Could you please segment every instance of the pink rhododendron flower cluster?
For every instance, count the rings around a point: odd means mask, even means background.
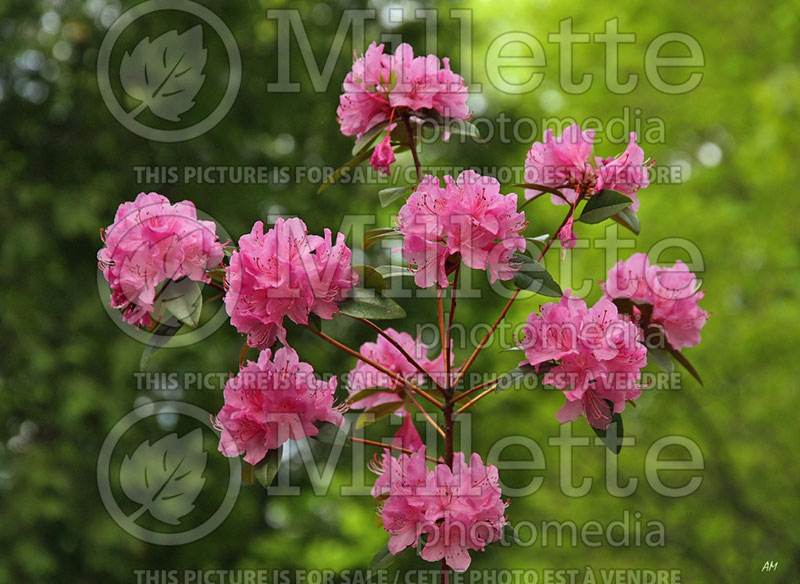
[[[307,363],[299,361],[296,352],[287,346],[276,350],[273,360],[270,349],[262,351],[256,362],[250,361],[240,369],[239,373],[228,381],[224,389],[224,404],[215,421],[216,426],[221,430],[219,449],[225,456],[232,457],[246,453],[243,460],[254,465],[262,460],[268,451],[276,449],[288,440],[316,436],[318,432],[317,423],[326,421],[340,426],[344,420],[341,411],[333,405],[337,381],[336,376],[325,382],[316,379],[313,368]]]
[[[447,118],[467,119],[470,114],[466,101],[468,93],[462,77],[452,72],[447,58],[441,59],[434,55],[414,57],[412,46],[402,43],[393,55],[385,54],[383,44],[372,43],[363,57],[356,59],[343,84],[344,92],[341,96],[337,115],[342,133],[347,136],[356,136],[360,139],[366,132],[379,123],[390,121],[394,108],[403,108],[411,112],[435,111]]]
[[[224,301],[233,326],[241,333],[248,335],[248,345],[262,349],[269,347],[278,339],[285,344],[286,332],[283,324],[285,316],[299,324],[307,324],[311,312],[329,320],[338,309],[338,304],[357,281],[357,275],[350,266],[351,251],[345,243],[344,235],[339,233],[334,244],[330,230],[326,229],[323,237],[308,234],[303,220],[293,218],[288,220],[278,219],[274,227],[264,234],[263,222],[257,221],[250,232],[239,239],[239,249],[233,253],[226,271],[227,290]]]
[[[410,546],[417,547],[421,535],[427,534],[425,546],[419,553],[424,560],[434,562],[444,558],[448,566],[457,572],[465,572],[472,561],[468,550],[483,550],[487,544],[500,540],[506,520],[504,513],[507,504],[502,501],[497,468],[492,465],[484,465],[479,455],[475,452],[467,465],[463,452],[454,453],[452,469],[445,464],[438,464],[431,470],[427,469],[424,446],[410,455],[404,454],[394,459],[386,450],[381,461],[372,468],[380,475],[371,491],[375,498],[385,498],[381,508],[381,516],[385,530],[390,533],[388,548],[393,555]]]
[[[588,196],[606,189],[618,191],[629,196],[633,202],[630,208],[635,212],[639,206],[637,191],[649,185],[648,169],[653,165],[645,161],[643,151],[636,143],[636,133],[631,133],[627,149],[618,157],[600,158],[596,156],[594,166],[589,162],[595,134],[594,130],[582,130],[576,123],[566,128],[559,138],[554,138],[552,129],[545,130],[543,142],[534,142],[527,155],[525,166],[525,182],[561,189],[564,198],[551,194],[552,202],[559,205],[575,203],[579,193]],[[528,199],[539,193],[535,190],[527,189],[525,194]]]
[[[168,279],[175,281],[185,277],[198,282],[210,282],[206,270],[220,265],[224,255],[222,245],[218,239],[215,222],[199,220],[193,202],[185,201],[173,204],[164,196],[157,193],[140,193],[133,202],[125,202],[118,207],[113,223],[101,232],[105,245],[98,253],[98,263],[111,287],[110,307],[121,310],[125,321],[138,326],[151,326],[157,285]]]
[[[461,173],[456,181],[449,175],[444,177],[444,187],[436,176],[426,175],[398,213],[398,228],[403,237],[402,257],[415,269],[415,283],[422,288],[435,284],[442,288],[449,287],[447,261],[458,254],[466,265],[473,269],[488,270],[491,281],[511,279],[516,269],[509,262],[515,251],[523,251],[527,245],[521,233],[527,226],[525,214],[517,211],[517,194],[501,195],[499,182],[495,178],[483,176],[469,170]]]
[[[609,272],[608,278],[603,287],[606,295],[611,298],[626,298],[636,303],[648,304],[652,306],[651,322],[661,326],[671,346],[677,350],[687,347],[692,347],[700,342],[700,332],[709,316],[707,312],[699,307],[699,302],[704,296],[704,292],[698,291],[699,285],[695,276],[682,261],[678,260],[673,267],[663,267],[650,264],[647,255],[643,253],[633,254],[628,260],[618,262]]]
[[[637,326],[620,315],[615,305],[607,298],[603,297],[590,309],[582,299],[574,296],[567,289],[559,303],[550,303],[541,308],[541,314],[532,313],[527,319],[522,344],[526,357],[525,363],[538,367],[545,362],[556,361],[543,378],[543,383],[565,390],[566,402],[556,416],[562,422],[576,419],[582,412],[592,427],[603,429],[610,423],[612,414],[625,410],[625,402],[639,397],[642,393],[637,384],[641,376],[640,370],[646,365],[646,347],[639,342],[640,332]],[[613,412],[606,401],[613,402]]]

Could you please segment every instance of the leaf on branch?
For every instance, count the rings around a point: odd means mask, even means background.
[[[389,121],[387,120],[374,126],[364,133],[361,139],[357,140],[352,149],[352,154],[354,157],[363,152],[365,149],[370,147],[375,141],[380,133],[389,125]]]
[[[199,283],[186,278],[175,281],[169,280],[160,292],[154,304],[153,314],[156,321],[163,322],[169,318],[167,314],[172,315],[182,323],[192,328],[198,326],[203,306],[202,289]]]
[[[666,350],[699,382],[701,386],[704,386],[703,382],[701,377],[697,371],[688,359],[678,350],[667,344]]]
[[[386,207],[399,198],[403,197],[407,193],[413,191],[414,187],[412,186],[406,186],[402,187],[393,187],[384,189],[379,191],[378,195],[381,207],[385,208]]]
[[[360,414],[355,423],[355,429],[360,429],[388,416],[404,405],[402,401],[381,404],[367,410]]]
[[[339,313],[356,318],[364,318],[372,320],[384,320],[404,318],[406,315],[404,309],[392,300],[375,291],[361,288],[351,290],[351,296],[339,304]]]
[[[358,285],[363,288],[375,290],[379,292],[384,290],[387,287],[385,281],[382,275],[372,266],[360,265],[362,266],[353,266],[353,270],[358,274],[359,278]]]
[[[333,184],[347,171],[351,168],[356,166],[369,158],[372,154],[374,148],[370,148],[359,154],[338,169],[327,179],[319,186],[316,194],[319,195],[326,189]]]
[[[647,347],[647,357],[648,361],[656,365],[665,372],[670,373],[674,372],[674,365],[672,360],[668,351],[659,347]]]
[[[166,323],[162,323],[157,328],[149,340],[141,356],[139,367],[141,371],[145,370],[147,364],[152,357],[158,350],[166,345],[176,333],[184,327],[180,326],[174,326]]]
[[[610,218],[638,236],[640,233],[640,223],[638,217],[634,211],[630,208],[626,208]]]
[[[363,239],[363,249],[368,249],[384,238],[396,236],[400,236],[399,232],[393,228],[377,228],[366,232],[365,233]]]
[[[452,134],[457,134],[467,136],[479,143],[484,144],[486,143],[481,136],[479,129],[472,123],[468,121],[460,119],[445,119],[441,125],[443,130]]]
[[[410,268],[402,266],[390,265],[382,265],[375,268],[385,279],[396,277],[414,277],[414,272]]]
[[[584,223],[591,224],[599,223],[614,216],[628,207],[632,204],[632,200],[623,194],[612,190],[604,190],[599,193],[590,197],[584,207],[578,220]]]
[[[511,260],[512,265],[519,265],[519,270],[514,274],[513,283],[517,288],[534,292],[546,296],[560,298],[563,294],[562,290],[542,264],[530,257],[516,252]]]
[[[364,389],[349,397],[346,401],[347,404],[351,404],[378,393],[390,393],[390,390],[387,388],[373,387]]]
[[[272,483],[280,467],[283,451],[283,444],[276,449],[268,451],[263,459],[253,467],[255,476],[258,481],[264,488],[268,488]]]
[[[621,451],[624,432],[622,419],[620,413],[614,413],[612,417],[612,421],[606,429],[598,429],[590,425],[598,437],[600,437],[605,445],[613,454],[618,455]],[[612,412],[613,412],[613,404],[610,400],[605,400]]]

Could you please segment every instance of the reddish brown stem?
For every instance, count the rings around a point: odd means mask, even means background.
[[[414,453],[414,451],[404,448],[393,445],[371,440],[359,438],[358,437],[348,436],[349,440],[355,442],[361,443],[388,449],[404,453],[409,455]],[[432,462],[439,462],[438,460],[432,457],[426,456],[426,459]]]

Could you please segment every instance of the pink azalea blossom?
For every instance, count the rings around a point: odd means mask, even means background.
[[[671,346],[678,350],[696,345],[700,342],[700,331],[707,321],[709,314],[698,306],[706,292],[698,291],[699,285],[696,277],[680,259],[671,267],[663,267],[650,264],[646,254],[639,253],[632,256],[627,260],[618,262],[609,272],[607,280],[604,285],[605,294],[610,298],[627,298],[635,303],[652,305],[650,322],[661,326]]]
[[[390,121],[393,109],[399,108],[403,114],[422,113],[432,110],[447,118],[467,119],[470,113],[466,103],[468,94],[463,78],[451,71],[448,58],[440,60],[434,55],[414,57],[412,47],[407,44],[400,44],[394,55],[384,54],[384,45],[372,43],[362,57],[355,59],[352,69],[346,76],[337,113],[337,117],[342,133],[347,136],[355,136],[359,139],[369,130],[378,124]]]
[[[98,252],[98,263],[111,287],[111,306],[122,311],[124,321],[139,326],[151,326],[157,286],[166,280],[177,281],[184,277],[194,281],[206,283],[210,281],[205,271],[220,265],[224,254],[213,221],[198,220],[194,203],[186,200],[172,205],[167,198],[157,193],[140,193],[133,202],[125,202],[118,207],[114,222],[101,233],[105,246]]]
[[[472,454],[468,465],[462,452],[455,453],[452,468],[444,464],[437,464],[431,471],[427,468],[424,446],[410,455],[403,454],[394,459],[386,450],[380,462],[373,465],[373,470],[380,475],[372,491],[373,496],[385,498],[381,508],[381,517],[385,530],[390,533],[388,548],[395,555],[409,546],[418,547],[420,535],[427,534],[426,544],[419,554],[426,561],[435,562],[444,558],[447,565],[457,572],[465,572],[471,563],[470,550],[484,550],[487,544],[500,540],[507,519],[504,514],[507,503],[502,502],[497,468],[491,465],[484,465],[478,454]]]
[[[574,248],[577,241],[577,237],[573,230],[574,219],[571,215],[567,220],[562,228],[557,234],[561,244],[562,256],[566,250]]]
[[[250,234],[243,235],[239,241],[239,249],[233,253],[226,274],[227,291],[224,300],[232,325],[241,333],[248,335],[248,345],[262,349],[269,347],[278,339],[285,343],[286,333],[283,323],[286,317],[298,324],[307,324],[311,312],[329,320],[338,309],[338,304],[357,281],[357,274],[351,269],[351,251],[345,243],[344,235],[339,233],[334,244],[330,230],[326,229],[323,237],[308,234],[306,226],[299,218],[278,219],[274,227],[265,233],[262,221],[255,223]]]
[[[215,423],[221,432],[219,451],[230,458],[245,453],[244,460],[251,464],[256,464],[263,459],[268,451],[276,449],[289,439],[295,440],[318,435],[318,422],[328,422],[338,425],[344,423],[341,411],[333,405],[337,379],[333,376],[328,382],[318,381],[310,364],[300,361],[295,351],[287,346],[276,350],[273,360],[270,349],[262,351],[256,361],[248,361],[240,370],[238,374],[227,382],[224,391],[224,405],[216,417]]]
[[[583,130],[575,123],[566,128],[560,137],[554,137],[552,129],[545,130],[542,142],[534,142],[527,155],[525,166],[525,181],[559,189],[564,196],[551,195],[551,202],[559,205],[575,203],[579,193],[587,197],[606,189],[618,191],[632,198],[631,210],[636,211],[639,206],[637,191],[649,185],[648,169],[653,165],[645,161],[643,151],[636,143],[636,133],[630,133],[630,141],[625,151],[619,157],[596,158],[594,167],[589,161],[594,140],[594,130]],[[525,196],[529,200],[540,192],[533,189],[526,189]]]
[[[468,169],[460,174],[457,180],[448,175],[444,178],[445,185],[441,186],[439,179],[430,175],[425,176],[398,214],[398,228],[403,236],[403,256],[415,272],[415,281],[419,287],[428,287],[435,284],[443,288],[449,286],[447,266],[448,259],[456,260],[456,254],[471,268],[489,271],[491,281],[512,279],[516,269],[510,262],[514,252],[524,250],[526,246],[522,232],[527,227],[524,212],[517,212],[516,194],[501,195],[497,179],[480,175]]]
[[[642,393],[637,383],[641,376],[641,370],[646,364],[646,349],[640,341],[640,332],[635,324],[622,317],[613,303],[607,298],[602,298],[590,309],[583,300],[573,296],[568,289],[558,304],[550,303],[541,308],[541,314],[532,313],[527,320],[522,344],[526,357],[525,363],[539,367],[546,362],[552,362],[543,379],[544,383],[563,390],[568,401],[556,417],[562,422],[576,418],[582,412],[594,428],[605,428],[611,422],[611,413],[623,412],[626,401],[636,400]],[[613,411],[604,403],[605,399],[613,403]]]
[[[395,155],[390,143],[390,136],[388,133],[384,138],[375,148],[370,160],[370,165],[380,173],[381,172],[391,175],[390,166],[395,160]]]

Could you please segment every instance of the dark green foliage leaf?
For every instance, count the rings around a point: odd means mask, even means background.
[[[402,401],[381,404],[367,410],[360,414],[355,423],[355,428],[358,429],[362,428],[390,415],[392,413],[404,405]]]
[[[624,436],[624,431],[622,419],[620,413],[614,413],[612,417],[612,421],[605,430],[592,427],[597,436],[601,438],[603,442],[610,451],[616,455],[620,453],[622,446],[622,440]],[[613,403],[608,400],[606,402],[613,412]]]
[[[402,307],[392,300],[381,295],[381,294],[369,289],[354,289],[351,296],[339,304],[339,313],[358,318],[364,318],[372,320],[380,320],[405,318],[406,314]]]
[[[354,157],[361,153],[372,145],[381,132],[388,126],[389,122],[387,120],[377,124],[368,130],[354,145],[352,150],[352,154]]]
[[[321,184],[317,191],[318,196],[326,189],[337,181],[348,169],[356,166],[369,158],[372,154],[374,148],[370,148],[356,156],[334,172],[331,176]]]
[[[399,198],[404,196],[413,190],[414,186],[406,186],[402,187],[392,187],[381,190],[378,194],[381,207],[386,207]]]
[[[254,473],[257,480],[264,488],[268,488],[272,483],[279,469],[281,463],[283,448],[283,444],[277,449],[268,451],[264,459],[254,466]]]
[[[584,223],[591,224],[599,223],[614,216],[628,207],[632,204],[632,200],[628,197],[619,192],[608,190],[604,190],[599,193],[590,197],[584,207],[578,220]]]
[[[170,324],[162,323],[157,327],[144,350],[140,359],[139,367],[141,371],[145,370],[146,366],[150,359],[158,350],[166,345],[177,333],[182,327],[181,325],[175,326]]]
[[[626,208],[611,217],[614,221],[633,232],[636,235],[640,234],[640,223],[638,217],[634,211],[630,208]]]
[[[192,328],[196,327],[199,323],[203,305],[202,289],[199,283],[186,278],[175,281],[169,280],[160,291],[154,304],[153,317],[160,322],[165,322],[171,314],[182,323]]]
[[[378,228],[365,232],[363,239],[363,249],[367,249],[374,245],[383,238],[395,236],[400,236],[396,229],[392,228]]]
[[[648,347],[647,354],[648,362],[656,365],[665,372],[670,373],[674,372],[674,365],[670,356],[669,352],[662,348],[656,347]]]
[[[363,288],[375,290],[380,292],[386,288],[386,284],[382,275],[374,268],[370,266],[363,265],[361,266],[354,266],[353,269],[359,276],[358,285]]]
[[[517,252],[512,259],[512,265],[518,265],[519,269],[514,275],[513,281],[515,286],[520,289],[534,292],[545,296],[554,297],[561,297],[563,293],[560,287],[553,278],[547,271],[544,266],[532,258]]]
[[[382,265],[375,268],[385,279],[387,279],[395,277],[414,276],[414,274],[409,267],[391,265]]]

